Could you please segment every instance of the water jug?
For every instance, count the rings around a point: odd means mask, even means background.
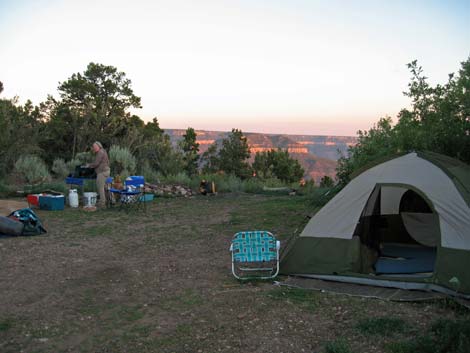
[[[76,189],[70,189],[69,194],[69,203],[70,207],[75,208],[77,208],[79,205],[79,203],[77,191]]]

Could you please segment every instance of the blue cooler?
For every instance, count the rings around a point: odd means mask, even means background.
[[[55,211],[56,210],[64,210],[65,201],[65,197],[62,195],[57,196],[55,195],[40,195],[39,198],[39,205],[40,209],[45,210]]]

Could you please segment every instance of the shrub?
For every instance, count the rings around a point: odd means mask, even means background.
[[[286,183],[275,177],[273,177],[264,180],[264,186],[269,187],[275,188],[278,187],[285,187],[286,185]]]
[[[192,180],[186,173],[182,172],[180,173],[164,176],[160,176],[159,180],[163,183],[173,184],[177,184],[187,186],[192,186]]]
[[[24,181],[31,184],[35,184],[46,181],[50,180],[50,175],[46,165],[42,159],[37,156],[30,156],[22,156],[16,161],[15,166],[15,170]]]
[[[307,180],[304,185],[298,187],[297,191],[299,195],[311,195],[313,198],[318,192],[318,187],[315,186],[315,182],[312,180]],[[326,193],[326,190],[324,190],[324,193]]]
[[[115,145],[113,145],[110,149],[109,153],[109,157],[111,166],[111,170],[113,174],[118,174],[122,176],[122,177],[130,175],[134,173],[136,169],[136,159],[129,150],[128,148],[122,147]]]
[[[82,165],[93,162],[94,161],[94,157],[92,153],[90,152],[81,152],[76,154],[74,159],[70,162],[74,161],[75,164],[74,167],[78,165]],[[78,161],[78,163],[75,162]]]
[[[241,179],[233,175],[228,175],[221,179],[218,187],[216,183],[216,185],[217,189],[222,192],[238,192],[242,190],[242,183]]]
[[[8,184],[5,180],[1,180],[0,178],[0,197],[5,197],[9,195],[12,191]]]
[[[36,194],[44,192],[46,190],[51,190],[65,194],[68,192],[68,188],[64,181],[57,181],[59,182],[54,182],[44,183],[33,185],[25,185],[23,189],[24,192],[28,194]]]
[[[64,178],[69,175],[69,168],[63,159],[59,158],[58,158],[53,161],[52,170],[52,171],[57,177]]]
[[[66,163],[67,169],[69,172],[70,173],[74,172],[75,168],[78,166],[87,164],[89,162],[83,162],[79,159],[77,158],[71,160]]]
[[[195,177],[190,181],[190,185],[192,189],[197,190],[202,179],[216,183],[215,184],[217,192],[238,192],[242,190],[242,181],[237,177],[233,175],[219,174],[202,174]]]
[[[334,182],[332,178],[330,176],[326,175],[325,175],[321,178],[320,183],[320,187],[323,188],[330,188],[334,186]]]
[[[251,193],[262,193],[263,191],[263,182],[258,179],[253,178],[245,180],[244,180],[242,184],[242,189],[244,192]]]
[[[155,171],[149,164],[148,162],[144,162],[141,167],[138,171],[139,175],[143,175],[145,178],[146,182],[155,183],[159,183],[160,181],[160,174]]]
[[[330,188],[314,188],[310,194],[312,198],[312,203],[314,207],[322,207],[329,201],[339,192],[340,188],[337,186],[338,187]]]

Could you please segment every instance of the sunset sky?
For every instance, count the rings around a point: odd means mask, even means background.
[[[401,94],[407,87],[410,75],[405,65],[415,59],[422,65],[431,83],[445,83],[448,73],[459,71],[460,63],[470,56],[470,0],[375,1],[257,0],[166,0],[79,0],[0,0],[0,77],[5,89],[1,97],[11,98],[18,94],[21,102],[30,99],[36,104],[45,100],[48,94],[58,96],[57,87],[74,73],[84,71],[89,62],[115,66],[131,80],[135,94],[141,97],[143,108],[133,112],[146,120],[156,116],[162,128],[188,128],[215,130],[239,128],[244,132],[347,135],[354,135],[358,129],[369,129],[378,118],[388,115],[394,117],[401,108],[408,106],[409,100]]]

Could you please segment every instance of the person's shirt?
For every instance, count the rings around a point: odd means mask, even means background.
[[[96,154],[95,161],[89,165],[90,168],[94,168],[97,174],[108,170],[109,168],[109,159],[107,153],[104,149],[100,149]]]

